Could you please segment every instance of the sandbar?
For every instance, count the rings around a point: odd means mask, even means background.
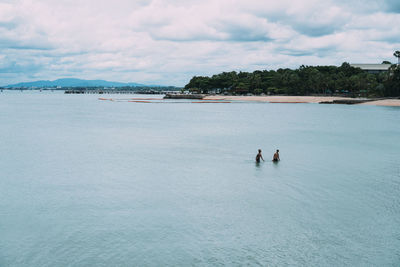
[[[208,95],[203,98],[203,100],[213,100],[236,101],[255,101],[259,102],[280,103],[310,103],[331,102],[335,100],[346,100],[346,99],[350,100],[355,98],[328,96],[230,96],[212,95]],[[388,106],[400,106],[400,99],[386,99],[382,100],[370,101],[360,104],[361,105],[365,105]]]
[[[360,104],[361,105],[367,105],[384,106],[400,106],[400,99],[382,99],[384,100],[371,101]]]

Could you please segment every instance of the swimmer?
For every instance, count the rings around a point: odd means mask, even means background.
[[[260,159],[262,159],[264,162],[263,156],[262,158],[262,154],[261,151],[262,153],[261,149],[258,149],[258,154],[256,156],[256,162],[259,163],[260,163]]]
[[[280,161],[279,152],[279,150],[275,150],[277,151],[274,153],[272,161],[275,162],[276,162]]]

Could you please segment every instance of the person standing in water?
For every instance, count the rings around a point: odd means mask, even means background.
[[[280,161],[279,154],[279,150],[276,150],[276,151],[273,156],[273,160],[271,161],[276,162]]]
[[[258,149],[258,154],[256,156],[256,163],[260,163],[260,159],[262,159],[264,162],[263,156],[262,158],[262,154],[261,151],[262,153],[261,149]]]

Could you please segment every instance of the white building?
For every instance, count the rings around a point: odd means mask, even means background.
[[[351,67],[359,68],[369,73],[374,73],[387,72],[388,70],[391,66],[391,64],[350,64]]]

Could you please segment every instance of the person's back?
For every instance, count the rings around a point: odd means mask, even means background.
[[[258,153],[256,156],[256,162],[259,163],[260,163],[260,159],[262,159],[264,162],[263,156],[262,158],[261,148],[260,150],[259,148]]]
[[[274,153],[273,158],[272,162],[273,161],[276,162],[280,160],[279,155],[279,150],[278,150]]]

